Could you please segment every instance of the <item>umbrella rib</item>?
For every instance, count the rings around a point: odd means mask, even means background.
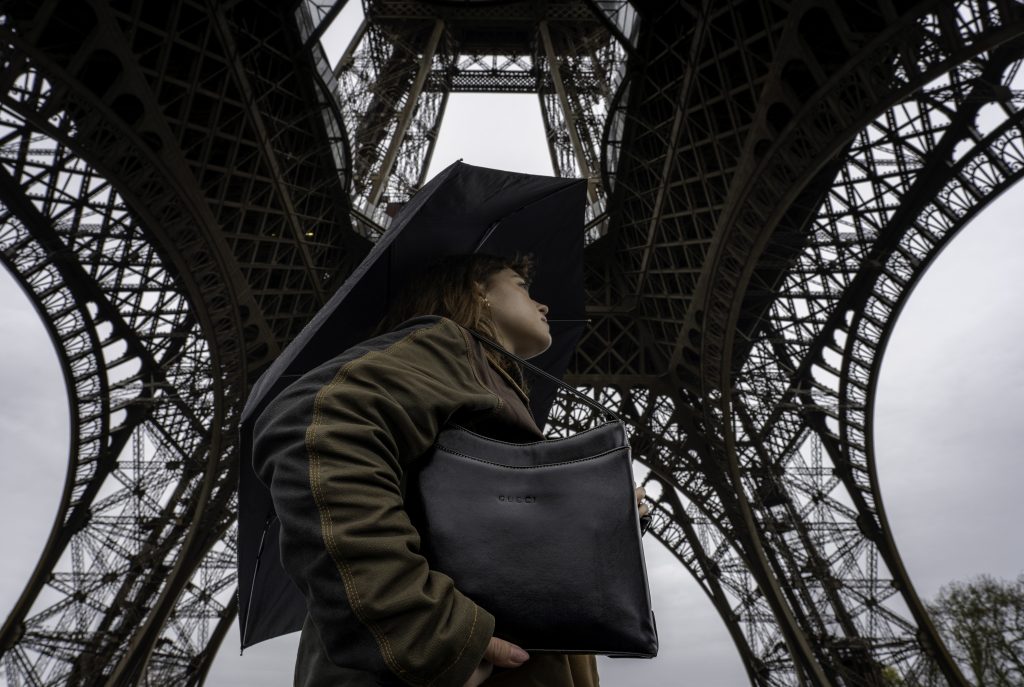
[[[543,201],[556,194],[565,191],[568,186],[552,190],[537,198],[533,198],[528,202],[512,211],[507,213],[500,219],[495,221],[482,238],[474,249],[473,253],[479,252],[478,251],[492,234],[504,218],[508,217],[520,212],[529,207]],[[586,179],[573,179],[573,181],[586,183]]]
[[[492,223],[487,231],[474,248],[472,252],[475,253],[479,252],[479,251],[482,246],[490,237],[499,225],[501,221],[500,219]]]

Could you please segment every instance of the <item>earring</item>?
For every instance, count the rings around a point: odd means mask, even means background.
[[[485,308],[490,309],[491,305],[489,301],[490,300],[485,297],[481,299]]]

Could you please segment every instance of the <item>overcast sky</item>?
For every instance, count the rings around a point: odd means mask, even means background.
[[[1009,579],[1024,571],[1024,499],[1019,498],[1024,476],[1019,437],[1024,400],[1024,318],[1021,314],[1024,301],[1024,188],[1016,188],[995,203],[953,241],[922,280],[902,313],[884,357],[876,404],[876,452],[885,505],[894,536],[920,595],[930,599],[947,582],[986,573]],[[0,569],[0,613],[7,613],[34,565],[48,533],[65,478],[68,443],[67,399],[55,352],[36,313],[9,275],[0,267],[0,433],[4,437],[0,459]],[[662,651],[656,660],[600,659],[601,682],[608,687],[665,684],[729,687],[745,683],[745,672],[715,611],[683,568],[651,538],[645,538],[649,574]],[[454,96],[450,99],[431,173],[462,157],[467,163],[549,175],[551,171],[536,96]],[[228,636],[206,684],[248,686],[290,684],[297,634],[255,646],[239,659],[237,631]]]

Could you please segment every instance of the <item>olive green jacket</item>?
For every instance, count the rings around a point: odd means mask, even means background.
[[[296,685],[399,685],[461,687],[480,661],[494,628],[494,617],[458,591],[449,577],[431,570],[419,551],[420,540],[403,507],[404,475],[411,464],[429,449],[442,426],[452,421],[505,441],[530,441],[542,437],[528,410],[528,399],[506,373],[488,362],[481,345],[453,321],[435,316],[410,320],[394,331],[361,343],[304,375],[274,400],[255,422],[254,463],[258,475],[270,489],[281,525],[282,564],[305,596],[309,615],[300,643],[296,672]],[[494,684],[597,685],[593,657],[537,656],[517,669],[493,676]]]

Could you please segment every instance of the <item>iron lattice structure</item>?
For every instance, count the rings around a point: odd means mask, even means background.
[[[366,0],[365,20],[339,62],[330,65],[318,39],[345,3],[183,0],[1,0],[0,5],[0,254],[40,311],[59,352],[68,389],[74,434],[64,492],[44,554],[0,632],[4,676],[8,684],[200,684],[236,616],[233,525],[237,419],[248,386],[350,272],[387,225],[389,211],[422,185],[450,92],[537,92],[555,173],[591,178],[587,258],[590,326],[571,370],[572,381],[628,419],[637,471],[655,502],[653,533],[694,577],[720,614],[754,685],[965,685],[903,568],[885,514],[874,464],[872,410],[880,356],[908,293],[947,241],[1023,173],[1024,5],[1010,0],[817,2],[754,0],[649,2],[610,0],[454,3]],[[560,397],[547,430],[552,435],[578,431],[591,420],[584,408]]]

